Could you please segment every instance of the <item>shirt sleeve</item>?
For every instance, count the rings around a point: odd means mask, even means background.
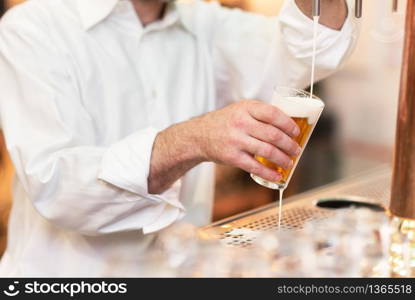
[[[38,19],[29,27],[30,22],[21,22],[22,18],[31,19],[19,11],[11,10],[0,23],[0,80],[2,87],[0,102],[0,116],[9,151],[15,167],[18,179],[38,212],[49,221],[60,227],[90,235],[96,235],[124,231],[141,230],[145,233],[157,231],[180,219],[184,214],[184,209],[179,201],[180,181],[176,182],[169,190],[159,195],[148,194],[147,181],[153,143],[158,131],[154,128],[143,128],[111,145],[101,145],[97,138],[93,120],[83,105],[75,80],[69,71],[69,59],[57,50],[48,35],[48,28]]]
[[[213,35],[213,56],[215,64],[218,106],[222,106],[234,101],[244,99],[271,100],[273,88],[277,85],[298,88],[305,88],[310,84],[313,43],[313,21],[302,13],[293,0],[286,0],[280,13],[279,17],[266,17],[241,11],[242,10],[224,8],[217,5],[213,23],[218,24],[216,31]],[[349,56],[355,46],[358,33],[358,24],[350,12],[341,30],[337,31],[319,24],[317,36],[316,63],[316,81],[326,77],[341,66]],[[347,1],[349,12],[353,11],[352,3]]]

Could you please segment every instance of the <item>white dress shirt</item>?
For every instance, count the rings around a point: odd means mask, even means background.
[[[312,21],[302,14],[292,0],[287,1],[279,18],[269,18],[198,1],[171,3],[163,19],[143,28],[129,0],[31,0],[10,10],[0,22],[0,118],[9,151],[16,170],[13,206],[10,219],[8,245],[0,266],[0,276],[140,276],[140,259],[157,231],[180,219],[200,226],[210,222],[213,194],[213,165],[206,162],[190,171],[162,195],[150,195],[146,187],[153,142],[157,132],[173,124],[216,109],[241,99],[269,100],[274,85],[304,87],[308,85],[312,50]],[[351,14],[340,32],[319,25],[317,56],[317,77],[322,78],[339,67],[353,47],[356,37],[356,25]]]

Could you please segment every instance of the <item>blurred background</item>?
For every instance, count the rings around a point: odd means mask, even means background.
[[[391,163],[394,140],[403,36],[404,13],[405,1],[400,1],[399,13],[391,14],[390,0],[365,0],[360,39],[352,58],[344,68],[333,76],[318,83],[315,93],[326,102],[326,109],[319,122],[286,192],[286,196],[293,195],[378,166],[387,163]],[[217,166],[214,219],[218,220],[275,201],[277,194],[273,191],[255,184],[246,173],[234,168]],[[4,249],[6,236],[7,220],[12,199],[10,191],[12,182],[13,168],[5,150],[4,143],[0,132],[0,255]],[[220,0],[223,5],[237,8],[269,16],[277,16],[283,0]],[[12,0],[6,1],[0,0],[0,14],[6,9],[23,1]]]

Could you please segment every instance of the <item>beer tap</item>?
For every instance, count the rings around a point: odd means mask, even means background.
[[[392,10],[393,12],[397,12],[398,10],[398,0],[393,0]]]
[[[312,13],[313,17],[319,17],[320,15],[320,4],[321,0],[313,0],[312,5]],[[355,0],[355,15],[358,19],[359,18],[362,16],[362,1],[364,0]],[[396,1],[397,3],[397,0],[393,0]]]
[[[315,17],[319,17],[320,15],[320,0],[313,0],[312,7],[312,16]]]
[[[361,18],[362,14],[362,4],[363,0],[355,0],[355,17],[357,18]]]

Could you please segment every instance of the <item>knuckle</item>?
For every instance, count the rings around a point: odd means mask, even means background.
[[[237,101],[237,106],[238,110],[242,111],[246,111],[252,106],[253,102],[252,100],[248,100],[244,99],[246,100],[242,100],[238,102]]]
[[[291,138],[287,137],[285,138],[284,139],[284,140],[281,144],[282,148],[288,151],[292,151],[291,150],[295,149],[295,143]]]
[[[250,107],[249,108],[256,110],[262,109],[260,108],[263,107],[264,103],[256,100],[247,100],[246,105]]]
[[[240,168],[248,172],[250,172],[250,166],[249,161],[246,156],[240,155],[236,155],[238,156],[233,157],[232,161],[232,165],[236,167]]]
[[[243,106],[246,106],[251,104],[252,102],[252,101],[245,99],[243,101],[242,99],[239,103]]]
[[[244,168],[245,164],[245,159],[239,156],[236,156],[232,158],[232,164],[237,167]]]
[[[280,116],[282,115],[279,109],[275,107],[271,107],[273,108],[269,110],[269,113],[271,120],[276,120],[282,117]]]
[[[289,120],[290,124],[289,126],[291,127],[291,130],[295,130],[293,129],[297,128],[299,129],[298,125],[294,122],[294,120],[290,118]]]
[[[269,157],[270,160],[279,165],[284,166],[287,164],[287,160],[289,163],[289,159],[290,160],[288,156],[284,154],[281,150],[277,149],[275,149],[273,153],[272,157]]]
[[[282,155],[280,159],[281,160],[281,164],[285,166],[286,168],[290,167],[291,161],[291,160],[288,156],[284,155]]]
[[[225,162],[233,164],[238,160],[238,156],[236,155],[235,155],[234,151],[224,151],[222,155],[222,160]]]
[[[245,114],[244,111],[240,110],[236,110],[233,114],[231,120],[232,126],[238,128],[244,128],[247,124],[247,119]]]
[[[235,146],[239,144],[240,142],[240,140],[237,134],[236,134],[232,131],[230,131],[226,136],[225,141],[226,139],[226,144],[230,146]]]
[[[250,169],[249,172],[255,174],[260,174],[262,170],[262,167],[260,165],[254,164],[250,166],[249,169]]]
[[[290,149],[293,154],[296,154],[297,150],[298,148],[299,150],[299,146],[295,141],[291,141],[291,145]]]
[[[273,141],[277,142],[281,142],[283,138],[283,134],[278,130],[274,130],[272,134],[271,135]]]
[[[289,117],[285,125],[285,126],[289,132],[293,132],[294,131],[296,127],[298,127],[296,123],[290,118]]]
[[[295,124],[291,118],[285,114],[281,113],[279,119],[281,124],[284,128],[288,129],[294,126],[295,126]]]

